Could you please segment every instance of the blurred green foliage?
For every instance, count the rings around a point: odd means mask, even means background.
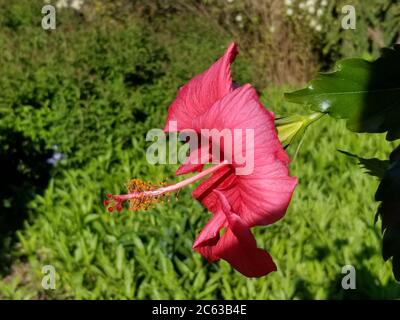
[[[278,272],[260,279],[246,279],[223,261],[211,265],[191,249],[193,240],[209,217],[209,213],[191,197],[189,189],[181,192],[178,198],[144,212],[125,212],[112,216],[103,209],[102,200],[105,193],[122,191],[125,182],[134,177],[155,181],[174,181],[174,165],[149,165],[145,159],[147,129],[163,127],[167,107],[183,83],[204,69],[221,54],[231,39],[228,33],[193,15],[185,19],[173,15],[159,28],[132,13],[119,19],[88,18],[70,9],[61,10],[57,16],[58,25],[54,32],[40,29],[40,1],[23,0],[16,2],[0,0],[0,5],[6,9],[0,14],[0,65],[4,66],[0,75],[0,154],[7,159],[10,150],[29,151],[21,166],[18,161],[11,162],[21,178],[29,186],[17,188],[11,183],[2,187],[9,191],[7,198],[1,192],[0,209],[7,221],[13,221],[9,200],[26,193],[30,197],[23,197],[16,227],[3,230],[7,256],[1,262],[0,298],[7,299],[73,298],[78,299],[196,299],[283,299],[400,298],[400,287],[393,281],[389,265],[381,266],[379,228],[373,224],[373,197],[378,183],[365,175],[335,149],[340,148],[368,156],[385,157],[390,151],[382,136],[372,137],[346,132],[344,123],[324,118],[307,132],[305,143],[292,166],[292,173],[300,178],[300,183],[285,219],[270,227],[255,229],[259,246],[268,249],[278,265]],[[280,116],[299,110],[297,106],[284,103],[282,94],[287,88],[258,88],[267,107]],[[251,64],[246,55],[239,55],[233,71],[235,80],[241,83],[254,80]],[[357,271],[357,291],[341,290],[341,267],[347,264],[353,264]],[[43,290],[41,267],[52,264],[57,272],[56,290]],[[65,155],[55,166],[46,165],[46,160],[55,151]],[[45,178],[39,185],[36,176]],[[11,174],[3,169],[2,177]]]
[[[327,70],[338,60],[344,57],[364,57],[370,59],[378,57],[380,48],[387,47],[400,42],[400,2],[392,0],[279,0],[177,0],[173,1],[153,0],[119,0],[120,5],[126,8],[126,4],[131,4],[142,17],[155,24],[177,15],[197,14],[215,28],[220,28],[237,40],[242,48],[243,54],[249,57],[255,67],[253,83],[263,86],[268,85],[272,82],[280,84],[296,84],[310,80],[319,69]],[[356,30],[342,28],[342,20],[347,14],[341,10],[348,5],[354,6],[356,16]]]
[[[350,1],[343,0],[331,1],[331,15],[326,22],[329,27],[325,35],[323,51],[324,55],[329,57],[335,61],[343,57],[355,57],[374,58],[378,57],[382,47],[388,47],[400,42],[400,2],[391,0],[376,0],[370,1],[354,0]],[[345,17],[341,7],[347,5],[353,5],[356,11],[356,30],[346,30],[341,27],[341,17]]]

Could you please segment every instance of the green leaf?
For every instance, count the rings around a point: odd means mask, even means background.
[[[382,179],[385,173],[389,166],[389,160],[382,160],[375,158],[369,158],[369,159],[361,157],[343,150],[337,150],[341,153],[353,158],[355,158],[358,160],[358,164],[363,168],[367,170],[367,173],[378,178]]]
[[[400,201],[400,160],[397,160],[390,165],[383,178],[380,184],[376,193],[375,197],[377,201],[388,201],[393,202]]]
[[[382,50],[382,56],[373,62],[369,62],[362,59],[348,59],[337,62],[335,70],[331,72],[318,74],[305,89],[285,94],[285,98],[289,101],[310,106],[313,110],[326,113],[335,118],[346,119],[348,128],[353,131],[358,132],[380,133],[387,132],[387,140],[395,140],[400,138],[400,45],[396,45],[393,49],[386,48]]]
[[[390,157],[390,164],[384,175],[376,193],[375,198],[377,201],[381,201],[377,214],[381,218],[382,222],[383,239],[382,244],[382,256],[385,261],[392,258],[392,265],[393,273],[397,281],[400,281],[400,161],[399,148],[396,148],[392,153]]]

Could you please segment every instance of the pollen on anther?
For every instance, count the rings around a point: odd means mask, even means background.
[[[161,201],[164,195],[155,195],[148,192],[163,187],[167,184],[162,182],[155,184],[149,181],[143,181],[139,179],[133,179],[127,183],[127,188],[129,193],[138,193],[137,197],[131,198],[129,201],[129,210],[131,211],[146,210],[150,208],[154,204]]]

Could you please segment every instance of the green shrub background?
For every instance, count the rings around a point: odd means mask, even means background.
[[[79,12],[67,8],[57,13],[57,30],[45,32],[40,26],[42,1],[1,1],[0,24],[0,162],[1,166],[0,211],[0,299],[287,299],[400,298],[400,288],[391,275],[390,265],[383,262],[380,253],[380,227],[373,222],[377,205],[373,200],[378,181],[366,175],[351,161],[336,151],[342,149],[370,157],[386,158],[390,150],[382,135],[370,136],[347,132],[344,123],[325,118],[307,132],[303,145],[291,165],[292,174],[298,176],[300,182],[285,219],[272,226],[257,228],[255,232],[258,244],[269,251],[278,265],[278,272],[259,279],[246,279],[223,261],[211,265],[191,249],[192,242],[209,217],[209,213],[191,197],[189,188],[176,197],[145,212],[126,212],[109,215],[101,204],[106,192],[118,193],[132,177],[155,181],[174,181],[175,165],[149,165],[144,154],[149,143],[145,141],[146,131],[163,126],[168,106],[183,83],[206,68],[221,55],[232,38],[232,33],[222,28],[216,28],[214,19],[190,13],[183,19],[179,10],[163,15],[146,11],[128,10],[115,15],[93,2],[90,10]],[[256,83],[264,104],[279,116],[299,111],[298,106],[287,104],[282,93],[290,89],[291,84],[278,85],[259,80],[260,70],[253,62],[249,47],[236,60],[233,71],[235,81]],[[357,290],[341,289],[342,267],[347,264],[355,265],[357,273]],[[56,290],[43,290],[41,268],[49,263],[57,269]],[[45,162],[55,151],[66,156],[53,167]],[[133,8],[138,8],[142,1],[132,1]],[[330,60],[315,60],[321,67]]]

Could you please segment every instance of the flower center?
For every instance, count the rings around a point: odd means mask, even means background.
[[[149,206],[161,200],[170,194],[183,188],[201,179],[223,167],[230,163],[226,160],[205,170],[191,177],[172,185],[166,185],[164,182],[157,185],[150,182],[145,182],[139,179],[133,179],[127,184],[128,194],[115,195],[109,194],[106,195],[107,199],[103,202],[110,213],[117,209],[118,212],[122,211],[124,201],[129,201],[129,210],[136,211],[144,209],[145,210],[149,208]]]

